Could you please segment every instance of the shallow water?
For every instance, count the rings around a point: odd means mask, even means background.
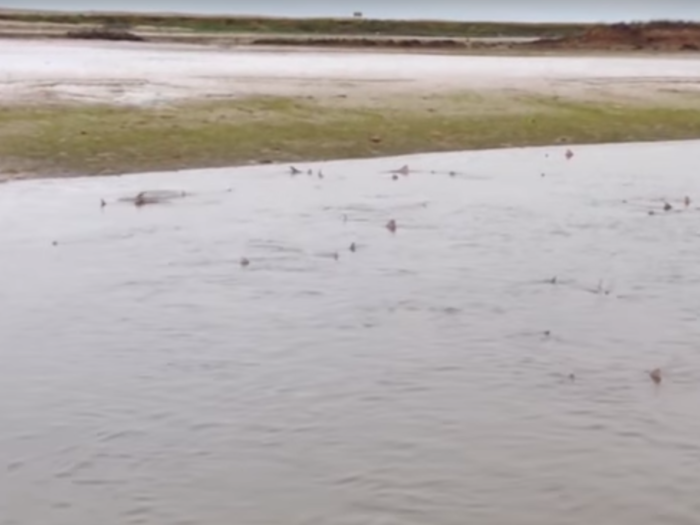
[[[684,195],[700,196],[700,143],[576,147],[569,162],[562,147],[434,155],[313,165],[314,175],[289,176],[286,165],[141,176],[10,183],[0,186],[0,473],[0,525],[184,524],[534,524],[695,524],[700,513],[700,421],[696,416],[700,393],[700,267],[697,263],[700,208],[682,205]],[[186,197],[140,208],[119,200],[143,190],[186,191]],[[406,163],[415,171],[394,181],[386,171]],[[645,373],[656,366],[663,369],[664,381],[656,387]],[[395,235],[384,227],[391,218],[399,224]],[[664,198],[675,208],[663,213]]]

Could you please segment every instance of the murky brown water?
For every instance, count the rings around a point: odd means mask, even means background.
[[[683,209],[683,196],[700,197],[700,143],[573,148],[577,156],[566,162],[563,148],[457,154],[323,164],[325,178],[288,175],[285,166],[115,178],[28,182],[0,185],[0,525],[152,525],[507,524],[548,525],[695,524],[700,517],[700,250],[700,208]],[[139,207],[118,200],[144,189],[180,189],[192,194],[165,204]],[[394,182],[384,171],[406,163],[417,171]],[[645,372],[658,366],[664,371],[664,381],[656,387]],[[384,226],[392,217],[399,225],[393,236]],[[664,197],[678,210],[661,212]]]

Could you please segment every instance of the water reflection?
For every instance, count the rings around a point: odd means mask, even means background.
[[[700,513],[696,408],[700,395],[697,240],[700,209],[683,199],[700,194],[698,143],[576,147],[571,160],[561,148],[451,154],[297,167],[326,177],[291,177],[287,166],[108,178],[11,183],[0,187],[0,357],[0,466],[0,523],[70,525],[93,523],[206,524],[438,524],[489,523],[548,524],[693,523]],[[187,196],[149,207],[119,200],[144,190],[185,192]],[[410,173],[393,181],[391,171],[406,163]],[[658,367],[664,376],[657,386],[649,375]]]

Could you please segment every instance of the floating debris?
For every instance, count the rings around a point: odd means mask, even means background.
[[[662,374],[660,368],[657,368],[649,372],[649,376],[655,384],[660,384],[662,380]]]
[[[156,202],[149,199],[148,199],[145,193],[143,192],[142,192],[138,194],[134,200],[134,205],[138,207],[151,203]]]
[[[127,197],[118,199],[121,202],[130,202],[137,206],[141,206],[149,204],[165,203],[177,199],[185,197],[186,193],[184,191],[164,190],[150,190],[148,191],[143,191],[139,193],[134,197]]]
[[[406,176],[410,174],[410,169],[408,165],[405,165],[400,168],[395,170],[392,170],[392,173],[399,174]]]
[[[398,175],[394,174],[392,176],[392,180],[397,181],[399,179]]]
[[[606,295],[610,295],[611,291],[611,290],[604,287],[603,281],[601,278],[598,283],[595,293],[600,294]]]
[[[609,296],[614,288],[612,285],[605,287],[602,279],[600,279],[595,287],[591,286],[584,286],[578,287],[580,290],[597,295],[604,295]]]
[[[395,233],[397,229],[397,224],[395,220],[393,219],[386,224],[386,227],[390,232]]]

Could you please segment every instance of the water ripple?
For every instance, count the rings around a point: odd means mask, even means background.
[[[578,147],[568,163],[561,147],[448,154],[299,166],[325,172],[323,181],[291,176],[278,166],[122,177],[12,183],[0,186],[0,306],[0,460],[6,475],[0,479],[0,522],[10,524],[146,523],[151,524],[437,524],[488,523],[553,524],[691,523],[700,512],[698,497],[700,367],[698,309],[697,210],[682,199],[700,196],[698,143]],[[134,207],[117,200],[144,190],[186,192],[167,206]],[[409,163],[411,174],[393,182],[387,171]],[[647,371],[662,368],[663,383],[654,386]],[[392,218],[399,226],[393,235],[384,225]]]

